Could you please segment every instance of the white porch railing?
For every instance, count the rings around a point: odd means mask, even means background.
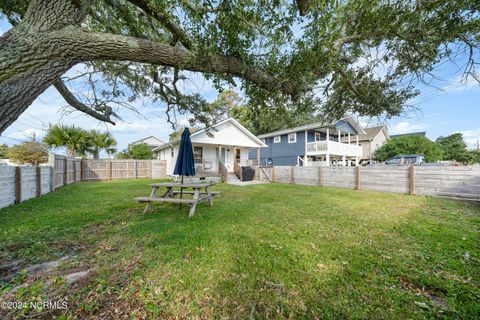
[[[207,160],[203,159],[205,160],[196,160],[194,161],[195,165],[195,170],[197,174],[200,174],[211,173],[218,170],[214,166],[214,160]]]
[[[314,142],[307,143],[307,155],[312,155],[327,154],[356,157],[358,156],[361,157],[363,153],[362,147],[354,144],[350,144],[342,143],[334,141],[318,141]]]

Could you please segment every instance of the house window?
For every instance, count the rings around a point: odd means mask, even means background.
[[[203,158],[203,147],[194,146],[194,161],[197,162],[202,162]]]
[[[174,148],[171,148],[171,157],[174,157]]]
[[[315,132],[315,141],[321,141],[321,136],[320,132]]]
[[[288,135],[288,143],[296,143],[296,133],[291,133],[289,134]]]
[[[237,149],[235,150],[236,154],[235,152],[235,157],[236,163],[240,163],[241,157],[241,150],[239,149]]]
[[[266,143],[266,139],[263,138],[263,139],[260,140],[265,144]]]
[[[275,136],[273,140],[274,143],[280,143],[281,141],[281,136]]]

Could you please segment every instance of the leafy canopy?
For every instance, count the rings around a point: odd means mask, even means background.
[[[108,154],[112,154],[116,151],[115,147],[117,143],[110,132],[103,132],[96,130],[92,130],[88,131],[73,125],[68,125],[56,124],[50,126],[43,140],[45,144],[52,148],[66,148],[68,156],[86,156],[88,153],[92,155],[94,159],[98,159],[101,151],[104,151]]]
[[[443,136],[439,137],[436,141],[441,147],[443,151],[444,156],[443,157],[444,160],[450,160],[458,162],[466,165],[471,164],[480,163],[480,153],[478,150],[468,151],[467,146],[463,138],[463,133],[455,133],[448,136]]]
[[[443,136],[439,137],[436,141],[441,147],[443,151],[443,160],[452,160],[460,162],[466,162],[468,159],[468,155],[467,146],[463,139],[463,135],[460,133],[455,133],[448,136],[443,137]]]
[[[405,136],[392,139],[376,150],[374,155],[374,159],[380,161],[384,161],[392,157],[402,154],[423,154],[427,162],[434,162],[442,160],[442,150],[440,146],[427,138],[422,136]]]
[[[94,159],[99,159],[100,151],[105,151],[108,155],[116,153],[116,148],[117,142],[109,131],[103,132],[93,129],[87,132],[88,137],[88,141],[86,149],[88,153],[92,154]]]
[[[9,149],[9,159],[13,162],[20,164],[38,165],[42,163],[46,163],[48,160],[48,151],[44,144],[34,141],[20,143],[14,146]]]
[[[9,148],[7,144],[1,144],[0,147],[0,159],[4,158],[8,158],[8,154]]]
[[[140,143],[142,144],[131,145],[126,149],[122,150],[121,152],[117,153],[116,158],[119,159],[127,159],[146,160],[155,159],[154,154],[151,148],[145,143]]]
[[[195,89],[197,82],[191,72],[200,72],[220,90],[228,86],[239,86],[245,90],[249,105],[257,106],[258,110],[248,110],[250,120],[267,112],[266,119],[251,122],[258,132],[267,131],[264,124],[272,118],[281,119],[286,113],[303,114],[303,110],[313,108],[325,118],[338,118],[350,113],[368,116],[394,116],[402,113],[408,100],[417,94],[414,85],[419,81],[428,81],[436,66],[450,59],[463,59],[464,73],[474,75],[480,46],[479,2],[475,0],[406,1],[402,0],[383,1],[371,0],[308,1],[200,0],[170,1],[128,0],[124,1],[96,0],[76,2],[86,14],[82,21],[83,31],[98,33],[98,39],[106,39],[108,34],[115,34],[171,46],[177,55],[188,53],[191,59],[179,60],[176,66],[145,62],[145,56],[140,55],[131,61],[109,60],[86,61],[87,69],[83,78],[63,79],[70,89],[86,84],[92,89],[87,98],[76,94],[77,99],[97,110],[106,110],[105,105],[128,106],[137,98],[148,96],[163,106],[170,122],[174,122],[177,114],[186,114],[207,125],[215,116],[206,100]],[[0,10],[12,23],[17,24],[24,16],[29,1],[1,1]],[[134,43],[141,46],[141,40]]]

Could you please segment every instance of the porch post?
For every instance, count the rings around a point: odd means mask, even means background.
[[[260,163],[260,149],[258,146],[257,151],[257,164],[258,166],[262,165]]]
[[[308,139],[308,133],[306,129],[305,131],[305,154],[304,161],[303,165],[306,166],[308,165],[307,147]]]
[[[357,133],[356,138],[356,144],[358,147],[359,143],[359,137]]]
[[[348,133],[348,143],[350,146],[351,142],[351,135],[352,134]]]
[[[328,152],[325,157],[326,165],[327,167],[330,166],[330,155]]]
[[[233,146],[233,153],[234,163],[236,163],[236,148],[237,147]]]
[[[337,134],[338,136],[338,142],[341,143],[341,130],[338,130]]]
[[[330,135],[329,128],[327,128],[326,133],[326,141],[329,141],[330,139]]]
[[[359,158],[361,158],[357,156],[355,159],[355,166],[359,166]]]
[[[342,157],[342,166],[345,167],[346,165],[346,157],[344,154]]]
[[[218,162],[217,164],[218,168],[218,172],[220,172],[220,168],[221,154],[221,145],[219,145],[218,148]]]

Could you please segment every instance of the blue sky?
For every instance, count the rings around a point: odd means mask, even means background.
[[[389,119],[387,123],[390,134],[395,134],[419,131],[426,131],[429,138],[433,140],[442,135],[447,135],[457,132],[462,132],[469,147],[474,147],[480,136],[480,85],[472,79],[462,82],[459,76],[460,72],[455,64],[445,63],[435,72],[442,80],[433,82],[436,88],[423,85],[416,86],[422,93],[411,102],[417,112],[409,112],[402,116]],[[118,122],[116,126],[106,125],[92,118],[77,112],[66,114],[62,111],[67,104],[54,88],[48,88],[15,123],[4,132],[0,138],[0,143],[6,143],[12,145],[28,139],[35,133],[38,138],[42,137],[48,124],[58,122],[80,126],[87,129],[95,128],[111,131],[118,142],[118,149],[124,148],[131,142],[152,135],[166,141],[172,129],[171,125],[167,123],[165,115],[161,106],[157,106],[147,100],[137,104],[144,117],[139,117],[128,111],[121,113],[123,121]],[[199,76],[194,78],[195,88],[208,100],[213,101],[218,94],[209,82]],[[5,19],[0,18],[0,35],[12,28]],[[368,123],[372,125],[377,124],[377,119],[371,119]]]

